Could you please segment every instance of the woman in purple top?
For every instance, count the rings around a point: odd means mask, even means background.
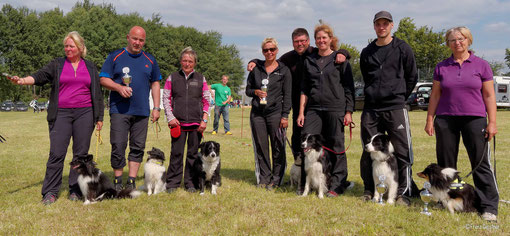
[[[14,83],[20,85],[43,85],[47,83],[52,83],[47,119],[50,133],[50,153],[42,189],[43,204],[47,205],[56,201],[62,180],[63,165],[71,137],[73,138],[73,160],[80,156],[88,153],[92,133],[95,125],[97,130],[102,129],[104,108],[103,99],[99,82],[99,75],[96,67],[93,62],[85,60],[86,50],[83,38],[77,32],[72,31],[63,40],[65,54],[64,58],[57,58],[32,75],[22,78],[15,76],[8,78]],[[69,200],[78,200],[82,197],[77,181],[78,174],[71,168],[69,175]]]
[[[425,131],[430,136],[436,134],[436,150],[438,164],[443,167],[457,168],[457,163],[460,137],[461,135],[468,154],[473,172],[473,180],[481,200],[480,212],[484,220],[497,221],[497,216],[499,196],[494,174],[491,169],[488,143],[497,132],[496,123],[496,108],[495,93],[493,85],[493,76],[489,63],[476,56],[469,48],[473,41],[470,30],[465,27],[455,27],[446,32],[446,45],[452,50],[452,56],[437,65],[434,72],[434,78],[431,96],[429,102]]]

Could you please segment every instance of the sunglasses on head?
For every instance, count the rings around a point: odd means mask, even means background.
[[[266,49],[262,49],[263,54],[264,53],[267,53],[269,51],[274,52],[278,49],[276,48],[268,48]]]

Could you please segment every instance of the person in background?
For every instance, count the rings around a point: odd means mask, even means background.
[[[122,181],[123,169],[126,165],[125,151],[129,140],[129,147],[128,164],[129,170],[127,182],[125,188],[130,189],[135,189],[136,185],[135,181],[140,165],[143,159],[148,127],[149,115],[154,123],[160,118],[160,84],[161,76],[159,67],[155,58],[150,54],[142,50],[146,40],[146,32],[141,26],[134,26],[130,30],[127,36],[127,47],[122,49],[117,50],[109,54],[104,63],[100,74],[101,80],[101,85],[110,90],[110,121],[111,125],[110,134],[110,142],[112,146],[111,157],[111,165],[114,171],[114,187],[118,191],[124,188]],[[150,90],[152,90],[152,98],[154,102],[154,107],[151,114],[150,109],[149,98]],[[124,82],[123,77],[129,78]]]
[[[285,135],[288,124],[288,117],[291,107],[291,97],[292,79],[290,71],[284,64],[276,60],[276,56],[278,52],[278,42],[273,38],[265,38],[261,46],[265,61],[258,61],[255,68],[249,74],[247,80],[246,95],[252,98],[252,107],[250,115],[250,120],[255,158],[255,173],[257,180],[257,186],[269,190],[273,190],[282,184],[286,166],[285,143]],[[268,137],[271,142],[272,162],[269,153],[269,146]]]
[[[473,38],[469,29],[465,27],[454,27],[447,31],[445,37],[446,45],[452,50],[452,56],[439,63],[435,68],[433,86],[428,108],[425,131],[430,136],[436,134],[436,152],[438,165],[445,168],[449,167],[457,169],[457,164],[460,138],[461,136],[468,154],[473,173],[473,179],[477,194],[481,200],[481,215],[484,220],[491,221],[497,221],[499,195],[497,186],[490,162],[490,150],[487,143],[497,134],[496,115],[497,110],[493,80],[493,73],[488,62],[476,56],[468,49],[473,42]]]
[[[73,160],[88,154],[92,132],[95,126],[97,130],[101,130],[103,123],[104,104],[100,86],[98,71],[94,63],[84,59],[87,53],[84,39],[74,30],[67,34],[63,41],[65,57],[55,59],[41,69],[30,76],[21,78],[17,76],[10,77],[12,82],[19,85],[43,85],[51,82],[50,102],[47,113],[50,141],[50,151],[42,188],[43,204],[48,205],[54,203],[57,199],[62,181],[62,175],[65,157],[72,136],[73,142]],[[79,200],[82,196],[77,180],[79,174],[74,170],[70,168],[69,177],[69,200]]]
[[[303,133],[310,134],[321,134],[325,141],[325,145],[337,153],[328,152],[327,150],[325,154],[330,165],[331,169],[329,174],[331,179],[328,185],[328,189],[327,197],[336,197],[354,186],[353,182],[347,181],[348,174],[347,165],[347,160],[345,152],[341,154],[335,154],[345,151],[344,142],[344,125],[347,126],[352,123],[352,113],[354,110],[354,84],[351,66],[349,62],[345,62],[340,65],[335,64],[335,60],[338,40],[330,26],[326,24],[321,24],[315,27],[314,37],[318,51],[307,56],[304,62],[305,75],[301,85],[301,96],[299,114],[297,121],[297,125],[303,128]]]
[[[166,186],[168,193],[173,193],[181,184],[183,180],[186,191],[193,193],[198,187],[198,175],[201,173],[196,173],[193,166],[198,157],[198,148],[203,135],[203,131],[207,128],[209,104],[211,96],[206,79],[202,74],[193,70],[197,62],[197,53],[190,47],[186,47],[181,51],[180,58],[181,69],[171,74],[166,80],[163,92],[163,103],[169,128],[172,130],[171,151],[170,163],[167,171]],[[184,148],[187,143],[186,163],[183,177],[183,164]]]
[[[220,116],[223,116],[224,126],[224,130],[226,135],[233,135],[230,131],[229,112],[229,103],[232,98],[231,93],[231,89],[227,85],[229,78],[227,75],[223,75],[220,83],[212,84],[209,89],[215,91],[215,107],[214,112],[215,112],[212,135],[218,134],[217,133],[219,125]]]

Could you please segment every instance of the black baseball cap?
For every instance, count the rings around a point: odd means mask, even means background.
[[[374,23],[379,19],[386,19],[391,22],[393,22],[392,16],[389,12],[385,11],[381,11],[377,13],[376,13],[374,17],[373,23]]]

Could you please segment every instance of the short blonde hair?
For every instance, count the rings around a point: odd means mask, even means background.
[[[192,57],[193,57],[195,63],[196,63],[198,58],[197,57],[197,53],[193,50],[191,46],[189,46],[185,48],[181,51],[180,55],[180,59],[178,60],[182,60],[182,59],[185,54],[187,54]]]
[[[470,30],[466,27],[462,26],[458,27],[455,27],[451,28],[446,32],[445,36],[445,40],[447,47],[449,44],[449,36],[455,32],[459,32],[461,34],[467,39],[468,39],[468,45],[471,46],[473,42],[473,37]]]
[[[278,47],[278,42],[276,41],[277,40],[271,37],[269,37],[265,38],[262,42],[261,46],[262,50],[263,48],[266,43],[270,43],[274,44],[277,49]]]
[[[84,58],[86,57],[87,51],[83,37],[76,31],[71,31],[73,32],[68,33],[64,39],[63,42],[64,46],[68,38],[73,39],[73,41],[77,47],[81,52],[81,57]]]

